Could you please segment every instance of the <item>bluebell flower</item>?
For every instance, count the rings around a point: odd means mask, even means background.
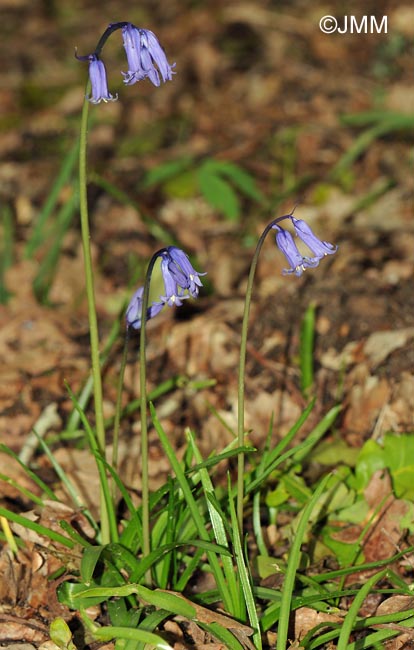
[[[101,102],[116,101],[117,97],[110,94],[108,89],[106,72],[104,64],[96,55],[90,55],[86,57],[89,61],[89,74],[92,90],[92,96],[87,98],[90,102],[97,104]],[[77,58],[83,58],[82,56]]]
[[[293,273],[298,277],[302,275],[306,268],[315,268],[319,263],[319,258],[315,257],[311,258],[302,255],[296,245],[292,234],[288,231],[276,225],[272,227],[276,230],[276,243],[279,249],[285,256],[290,265],[290,269],[284,269],[282,274],[289,274]]]
[[[126,311],[126,317],[127,327],[131,327],[138,330],[141,326],[142,303],[144,288],[142,285],[133,295]],[[161,311],[164,305],[163,303],[154,302],[147,308],[147,320],[151,319]]]
[[[185,276],[172,260],[168,253],[164,252],[162,255],[161,265],[161,269],[165,290],[165,295],[160,297],[161,302],[170,306],[182,306],[182,300],[186,299],[190,296],[184,294],[184,289],[181,284],[185,282]]]
[[[199,276],[207,275],[204,273],[198,273],[193,267],[186,253],[180,249],[174,246],[170,246],[167,250],[174,263],[174,267],[178,284],[184,289],[188,291],[193,298],[197,298],[199,293],[199,287],[203,286]],[[179,277],[177,273],[177,265],[181,272]]]
[[[300,238],[313,253],[318,260],[322,259],[326,255],[334,254],[337,251],[338,247],[328,242],[320,240],[313,232],[309,225],[305,221],[296,219],[291,215],[291,219],[294,226],[296,235]]]
[[[173,69],[174,65],[169,64],[164,51],[155,35],[152,31],[135,27],[133,24],[129,23],[122,27],[123,41],[128,63],[128,72],[123,72],[124,80],[124,84],[131,85],[147,77],[156,86],[160,85],[160,73],[164,83],[165,82],[172,79]]]
[[[200,273],[195,270],[191,264],[187,255],[180,249],[174,246],[170,246],[158,252],[155,257],[161,257],[161,270],[164,286],[164,295],[160,296],[159,301],[155,301],[148,307],[147,314],[147,320],[157,315],[165,305],[172,307],[182,305],[183,301],[191,297],[198,297],[199,289],[202,285],[200,277],[206,273]],[[141,323],[142,301],[144,288],[140,287],[133,296],[126,311],[126,317],[127,327],[132,327],[135,329],[140,329]]]

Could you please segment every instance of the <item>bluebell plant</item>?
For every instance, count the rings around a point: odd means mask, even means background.
[[[158,251],[152,256],[147,269],[144,285],[135,292],[126,310],[127,342],[130,329],[140,330],[140,348],[139,352],[140,362],[141,449],[142,471],[141,477],[142,483],[142,529],[143,551],[144,556],[148,556],[150,549],[149,502],[148,472],[147,394],[146,389],[146,321],[159,313],[165,305],[170,306],[181,306],[185,299],[198,297],[199,289],[202,285],[200,278],[204,273],[197,272],[193,267],[186,253],[175,246],[169,246]],[[164,284],[164,295],[159,296],[159,300],[149,305],[149,292],[152,273],[155,263],[161,257],[161,272]],[[126,354],[126,344],[124,349]]]
[[[244,443],[244,385],[246,358],[248,325],[254,278],[260,252],[265,239],[270,230],[276,230],[276,245],[290,264],[290,268],[284,269],[283,274],[293,274],[300,277],[306,269],[316,267],[325,256],[333,254],[337,251],[337,246],[325,241],[320,240],[305,221],[296,219],[292,213],[274,219],[266,226],[258,241],[251,265],[247,285],[244,311],[242,325],[238,380],[238,443],[241,448]],[[239,453],[238,458],[237,503],[237,515],[240,533],[242,535],[243,525],[244,473],[244,453]],[[296,244],[292,233],[279,225],[283,221],[290,220],[297,236],[312,252],[313,256],[302,255]]]
[[[125,85],[130,85],[147,78],[156,86],[172,78],[174,66],[169,64],[166,55],[157,38],[151,31],[138,28],[130,22],[117,22],[109,25],[100,38],[94,51],[84,56],[76,55],[78,59],[89,63],[89,76],[82,111],[79,151],[79,200],[82,243],[84,258],[85,280],[88,308],[95,415],[95,430],[97,444],[103,458],[105,458],[106,436],[103,409],[103,399],[99,344],[99,335],[95,301],[93,269],[90,246],[90,233],[88,211],[87,182],[87,140],[89,105],[116,101],[117,97],[109,91],[105,65],[101,57],[104,45],[113,32],[121,29],[127,61],[128,70],[123,73]],[[117,538],[116,524],[113,516],[113,509],[101,488],[101,542],[106,543]],[[139,293],[135,299],[139,300]]]
[[[89,101],[96,104],[101,102],[116,101],[117,97],[109,93],[105,66],[100,56],[103,47],[106,41],[113,32],[120,29],[122,30],[123,43],[128,63],[128,72],[122,72],[126,86],[148,78],[156,86],[160,86],[161,80],[165,82],[172,79],[174,64],[169,64],[165,53],[156,36],[152,31],[137,27],[129,22],[119,22],[110,24],[100,39],[94,52],[87,55],[75,55],[80,60],[89,61],[89,77],[92,89],[91,96],[86,96]]]
[[[131,329],[141,329],[140,346],[141,363],[140,367],[141,377],[141,424],[143,440],[147,438],[145,414],[146,410],[145,371],[145,327],[142,327],[142,317],[146,313],[145,322],[157,315],[166,306],[179,306],[190,296],[196,298],[202,285],[200,278],[203,274],[196,271],[185,253],[175,246],[170,246],[155,253],[149,264],[145,285],[137,290],[132,297],[126,312],[127,333]],[[248,323],[254,277],[260,251],[266,237],[270,230],[276,230],[276,244],[291,266],[283,270],[283,274],[293,274],[300,277],[306,269],[316,267],[324,257],[336,253],[337,246],[318,238],[304,220],[296,219],[292,213],[273,219],[265,228],[258,242],[251,266],[247,285],[241,337],[238,389],[238,443],[241,448],[244,444],[244,384]],[[149,286],[152,270],[156,260],[161,256],[161,271],[164,283],[165,294],[149,306]],[[238,459],[237,516],[241,535],[243,522],[244,470],[244,455],[241,451]],[[288,220],[292,224],[296,235],[309,249],[313,255],[304,255],[300,252],[290,231],[279,224]],[[143,526],[147,529],[144,538],[149,538],[149,526],[148,495],[143,493]],[[144,551],[149,552],[149,544]]]

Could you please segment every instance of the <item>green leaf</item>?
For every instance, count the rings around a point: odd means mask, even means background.
[[[346,442],[341,439],[324,441],[315,448],[313,452],[309,456],[309,460],[323,465],[332,466],[337,466],[339,462],[351,467],[355,466],[360,449],[348,446]]]
[[[198,504],[192,492],[192,487],[184,473],[182,466],[170,441],[163,429],[157,417],[155,409],[150,401],[150,410],[153,423],[159,437],[164,450],[169,460],[178,482],[182,491],[193,520],[198,530],[198,534],[203,541],[210,542],[210,537],[205,525],[205,522],[200,512]],[[224,601],[227,611],[231,611],[231,603],[229,602],[229,593],[221,566],[215,554],[208,551],[207,555],[209,563],[222,599]]]
[[[280,617],[277,640],[276,650],[285,650],[287,644],[291,605],[296,578],[296,574],[299,567],[301,552],[301,546],[314,508],[323,493],[330,478],[328,474],[320,483],[309,501],[303,510],[300,519],[294,539],[290,549],[288,562],[280,607]]]
[[[349,481],[350,485],[359,491],[362,491],[368,484],[373,474],[379,469],[383,469],[386,465],[385,463],[384,452],[380,445],[370,438],[363,446],[357,459],[357,462],[355,470],[355,481]]]
[[[315,315],[316,307],[315,303],[311,303],[307,309],[301,323],[300,338],[300,350],[301,388],[303,396],[307,396],[313,384],[314,378],[314,349],[315,327]]]
[[[50,627],[50,637],[53,642],[62,650],[76,650],[76,647],[72,641],[72,634],[69,627],[65,621],[61,618],[56,618],[51,622]]]
[[[142,586],[139,586],[137,591],[140,598],[152,605],[160,609],[164,609],[191,620],[196,619],[196,609],[190,602],[190,601],[174,593],[157,590],[153,591]]]
[[[323,537],[323,543],[331,550],[341,567],[346,567],[351,565],[355,566],[355,560],[358,556],[359,564],[363,562],[363,556],[360,552],[360,546],[359,542],[345,542],[334,538],[330,535],[338,531],[330,527],[326,527]]]
[[[396,434],[388,433],[384,439],[384,457],[386,466],[390,469],[395,493],[397,497],[403,497],[411,501],[414,497],[414,466],[413,462],[414,454],[414,437],[410,434]]]
[[[6,304],[13,293],[6,288],[5,281],[5,275],[7,270],[11,267],[13,260],[13,251],[14,233],[13,216],[11,208],[5,204],[1,212],[2,220],[2,226],[0,230],[1,235],[0,236],[1,243],[0,252],[0,304]]]
[[[229,220],[236,221],[240,218],[240,207],[238,198],[231,186],[224,180],[206,166],[202,166],[197,171],[197,177],[200,190],[209,204],[222,212]]]
[[[303,505],[307,503],[312,495],[312,491],[306,485],[305,481],[301,476],[297,476],[292,473],[283,476],[281,480],[287,492],[299,503]]]
[[[374,585],[382,579],[386,575],[387,571],[386,569],[367,579],[355,597],[342,624],[336,650],[347,650],[350,636],[357,620],[358,612],[368,594],[373,590]]]
[[[264,202],[265,198],[258,188],[254,179],[250,174],[237,165],[229,161],[207,160],[204,166],[211,170],[215,173],[227,176],[237,187],[243,193],[250,198],[260,203]]]
[[[208,624],[204,623],[198,623],[202,629],[207,630],[212,636],[216,638],[220,641],[225,644],[224,647],[230,650],[243,650],[246,646],[241,644],[232,633],[230,630],[223,627],[214,621]]]
[[[191,157],[184,157],[184,158],[163,163],[149,171],[146,175],[142,187],[147,188],[155,185],[164,183],[180,174],[184,171],[187,170],[191,163]]]
[[[201,481],[206,498],[210,519],[215,537],[217,543],[227,548],[229,547],[226,530],[227,520],[220,506],[209,474],[205,468],[199,470]],[[231,613],[239,619],[243,617],[244,609],[244,601],[241,595],[237,577],[234,568],[230,551],[227,556],[222,557],[223,567],[232,604],[234,608]],[[187,438],[191,446],[196,462],[200,465],[202,461],[201,453],[196,444],[195,437],[190,430],[187,430]]]
[[[297,454],[294,455],[294,461],[301,462],[307,457],[311,450],[329,429],[333,424],[342,408],[341,404],[331,408],[328,412],[308,436],[307,435],[306,441],[309,445],[299,449]]]
[[[249,453],[258,451],[255,447],[250,446],[246,446],[236,447],[219,454],[215,453],[206,460],[197,464],[186,471],[186,474],[193,474],[199,471],[199,470],[208,468],[217,465],[222,461],[236,456],[241,453]]]
[[[105,601],[108,597],[107,593],[100,594],[93,597],[89,595],[84,584],[75,583],[75,582],[66,581],[59,585],[57,590],[59,602],[74,610],[86,609],[91,606],[99,604]]]
[[[283,483],[279,482],[275,489],[271,490],[266,496],[265,502],[268,507],[276,508],[287,501],[289,498],[290,494]]]
[[[229,508],[233,532],[233,543],[236,562],[241,585],[243,592],[250,623],[254,630],[253,637],[254,644],[257,650],[262,650],[262,644],[260,622],[253,592],[253,582],[249,567],[245,559],[242,547],[236,511],[233,499],[231,495],[230,475],[228,477]]]
[[[42,536],[64,546],[69,549],[73,549],[75,546],[75,542],[68,538],[42,525],[32,521],[26,517],[13,512],[0,506],[0,517],[3,517],[20,525],[23,527],[33,531]]]
[[[85,550],[82,556],[81,565],[81,575],[82,579],[87,586],[92,580],[95,569],[97,564],[101,558],[105,546],[91,546]]]

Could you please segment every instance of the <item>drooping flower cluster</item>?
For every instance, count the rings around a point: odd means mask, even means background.
[[[313,232],[309,225],[305,221],[294,218],[293,215],[287,215],[283,218],[290,219],[294,227],[295,233],[310,250],[314,255],[311,257],[302,255],[297,246],[291,233],[277,224],[271,227],[276,230],[276,243],[279,249],[285,256],[291,267],[283,270],[283,274],[294,274],[299,277],[308,268],[315,268],[323,257],[333,254],[337,251],[338,247],[328,242],[320,240]]]
[[[128,64],[128,72],[122,72],[125,85],[131,85],[148,77],[156,87],[161,84],[160,75],[163,82],[172,79],[174,64],[170,66],[164,51],[153,31],[139,28],[129,22],[111,23],[100,40],[94,53],[84,56],[76,55],[79,60],[89,61],[89,75],[92,89],[91,96],[86,98],[94,104],[102,102],[115,101],[117,97],[110,94],[108,90],[106,71],[104,64],[100,57],[103,46],[109,36],[118,29],[122,29],[123,42]]]
[[[193,267],[187,255],[180,249],[174,246],[170,246],[156,253],[156,257],[161,257],[161,269],[164,285],[165,294],[159,297],[159,301],[154,301],[147,309],[147,320],[151,319],[159,313],[165,305],[171,306],[181,306],[184,300],[190,297],[197,298],[199,293],[199,287],[203,286],[199,277],[206,274],[197,272]],[[130,302],[126,311],[126,319],[127,327],[131,327],[138,330],[141,326],[142,303],[144,290],[144,287],[140,287],[134,294]]]

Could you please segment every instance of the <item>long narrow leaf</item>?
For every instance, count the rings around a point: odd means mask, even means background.
[[[358,612],[363,602],[371,591],[375,584],[385,576],[387,572],[387,568],[370,577],[362,586],[351,605],[344,620],[340,633],[337,646],[337,650],[346,650],[348,646],[348,642],[357,618]]]
[[[176,453],[161,426],[152,403],[150,403],[151,414],[155,428],[175,474],[197,528],[200,538],[205,541],[210,541],[210,537],[206,529],[205,523],[202,518],[196,502],[193,496],[192,491],[181,465],[177,458]],[[227,586],[224,577],[223,572],[216,555],[208,552],[207,556],[221,596],[227,611],[231,611],[232,607]]]
[[[99,449],[96,437],[89,423],[83,410],[80,406],[75,396],[67,384],[66,386],[70,397],[75,407],[78,411],[82,422],[84,426],[90,448],[95,457],[100,480],[100,484],[104,495],[107,511],[109,521],[110,535],[112,541],[118,541],[118,533],[116,516],[110,486],[105,468],[103,455]]]
[[[162,650],[174,650],[165,640],[151,632],[137,628],[118,627],[114,626],[105,627],[95,628],[94,627],[93,634],[96,639],[102,641],[109,641],[113,639],[119,639],[139,641],[159,649]]]
[[[341,404],[331,408],[309,435],[308,433],[306,440],[309,446],[304,448],[298,449],[298,452],[294,456],[294,462],[302,462],[313,448],[335,421],[342,408]]]
[[[98,526],[89,510],[85,507],[80,498],[75,487],[66,473],[56,459],[55,455],[51,451],[47,443],[39,435],[38,437],[39,444],[51,463],[55,472],[67,490],[77,508],[81,509],[90,524],[97,533],[99,529]]]
[[[53,281],[58,263],[63,240],[76,212],[79,200],[78,194],[75,190],[69,199],[62,206],[58,213],[56,220],[56,225],[51,234],[48,238],[51,243],[48,251],[41,261],[36,275],[33,281],[33,290],[36,297],[40,302],[46,303],[51,286]]]
[[[2,241],[0,249],[0,304],[6,304],[13,293],[7,289],[5,282],[5,272],[11,267],[13,259],[13,244],[14,236],[13,217],[11,209],[8,205],[4,205],[2,209],[2,225],[0,237]]]
[[[301,553],[301,547],[306,531],[307,526],[313,510],[330,479],[330,475],[327,475],[318,486],[309,502],[303,510],[293,542],[290,549],[288,562],[283,589],[280,610],[276,650],[286,650],[286,645],[287,641],[292,599],[297,570],[299,566]]]
[[[69,549],[73,549],[75,545],[75,542],[68,538],[54,531],[23,516],[8,510],[5,508],[0,507],[0,517],[4,517],[10,521],[17,523],[23,527],[34,531],[39,535],[47,538],[55,542],[63,545]]]
[[[245,561],[243,551],[241,544],[239,529],[238,520],[234,503],[231,493],[230,477],[228,478],[229,494],[229,507],[233,531],[233,544],[237,566],[245,600],[250,623],[254,630],[253,639],[257,650],[261,650],[262,646],[260,625],[252,585],[251,576]]]
[[[69,181],[78,157],[79,145],[78,141],[67,154],[62,164],[61,168],[41,211],[38,216],[36,224],[25,248],[25,257],[30,259],[38,248],[43,243],[44,235],[44,229],[46,222],[56,205],[62,189]]]
[[[300,340],[300,358],[301,380],[301,387],[302,393],[306,396],[313,384],[314,378],[314,372],[313,368],[314,362],[314,349],[315,327],[315,313],[316,307],[315,303],[311,303],[307,309],[301,323]]]
[[[222,461],[236,456],[240,453],[256,452],[258,450],[251,446],[243,446],[239,447],[235,447],[219,454],[215,454],[209,458],[196,464],[186,471],[186,474],[193,474],[197,472],[202,469],[206,469],[214,466],[218,464]]]
[[[264,202],[265,198],[261,191],[259,190],[253,177],[247,172],[239,166],[229,161],[219,160],[207,160],[204,165],[206,167],[213,170],[218,173],[228,177],[237,187],[243,193],[250,198],[260,203]]]
[[[199,470],[201,482],[205,493],[211,522],[215,537],[217,543],[228,548],[229,546],[225,526],[223,522],[222,514],[214,505],[212,501],[208,496],[215,495],[214,488],[206,468],[202,468]],[[234,569],[232,558],[223,556],[222,563],[233,608],[229,611],[236,619],[243,620],[245,608]],[[194,456],[199,468],[202,462],[202,456],[196,444],[194,436],[188,428],[186,432],[187,439],[190,443]]]
[[[28,499],[40,506],[43,506],[43,500],[26,488],[22,486],[16,481],[1,473],[0,474],[0,480],[8,484],[20,492],[24,496]]]
[[[6,445],[0,442],[0,452],[5,453],[19,463],[26,473],[31,480],[46,494],[49,499],[54,501],[58,501],[56,496],[49,486],[42,481],[23,461],[21,461],[18,455]]]
[[[268,467],[272,465],[276,459],[278,459],[283,450],[288,446],[307,419],[314,407],[315,399],[313,399],[303,411],[298,419],[286,435],[276,445],[272,451],[270,449],[259,466],[260,470],[257,474],[259,476],[266,472]]]

